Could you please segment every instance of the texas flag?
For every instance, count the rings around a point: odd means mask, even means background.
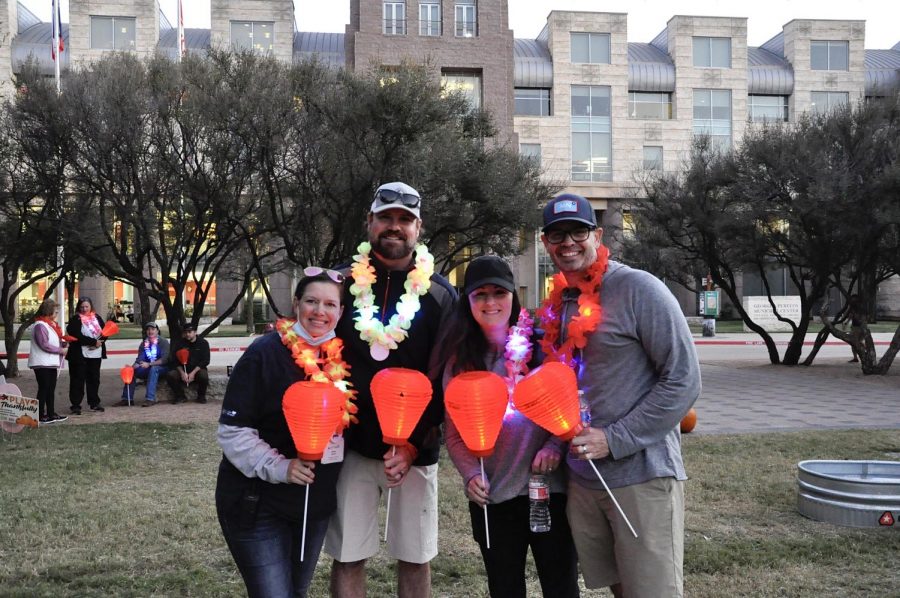
[[[51,55],[52,58],[55,62],[57,55],[57,51],[61,53],[65,50],[61,30],[61,11],[60,4],[61,0],[51,0],[52,4],[52,10],[51,14],[52,24]]]

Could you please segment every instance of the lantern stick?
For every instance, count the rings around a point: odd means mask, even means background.
[[[621,507],[608,486],[603,477],[592,460],[588,460],[588,461],[598,477],[615,506],[625,521],[633,535],[636,539],[638,535]]]
[[[303,517],[302,533],[301,548],[301,553],[300,557],[301,563],[304,559],[305,551],[305,541],[307,522],[307,516],[309,496],[309,484],[306,484],[306,489],[304,506]]]
[[[388,488],[386,503],[386,515],[384,535],[384,541],[387,542],[388,527],[390,512],[390,503],[392,491],[392,488]],[[392,458],[396,453],[396,445],[392,445]]]
[[[131,386],[129,383],[127,386],[126,384],[126,389],[128,404],[130,407],[132,403],[131,399],[131,395],[130,392]]]
[[[486,543],[487,549],[490,549],[490,539],[489,532],[488,519],[487,504],[485,504],[483,508],[484,510],[485,527],[486,537]],[[480,457],[479,459],[481,467],[481,479],[484,487],[485,483],[485,475],[484,468],[483,457]]]

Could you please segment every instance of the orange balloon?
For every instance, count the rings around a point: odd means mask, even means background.
[[[689,433],[695,428],[697,421],[697,415],[696,410],[692,407],[682,419],[680,425],[680,429],[682,433]]]
[[[469,451],[476,457],[487,457],[492,453],[503,422],[503,418],[508,402],[508,389],[505,381],[496,373],[485,371],[473,371],[459,374],[450,381],[445,391],[444,403],[447,411]]]
[[[180,364],[184,366],[187,364],[189,357],[189,349],[183,348],[175,352],[176,357]]]
[[[134,369],[131,365],[127,365],[120,369],[120,375],[122,380],[126,385],[131,384],[134,379]]]
[[[285,392],[282,403],[282,409],[298,454],[301,459],[313,461],[321,458],[334,432],[338,429],[342,418],[345,398],[344,393],[330,383],[307,381],[293,383]]]
[[[109,337],[114,335],[119,332],[119,328],[116,322],[111,321],[107,321],[104,325],[101,331],[101,335],[105,337]]]
[[[578,396],[577,379],[572,368],[560,362],[548,362],[529,373],[516,386],[513,393],[513,403],[516,409],[537,424],[563,440],[570,440],[584,428],[581,422]]]
[[[428,377],[416,370],[395,367],[382,370],[373,377],[370,388],[378,420],[382,430],[384,443],[394,445],[402,445],[406,443],[432,397],[432,386]]]

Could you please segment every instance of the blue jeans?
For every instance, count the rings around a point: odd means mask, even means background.
[[[328,527],[329,519],[307,521],[306,540],[304,560],[300,561],[302,524],[283,518],[261,505],[252,526],[242,525],[239,513],[218,511],[219,521],[226,541],[245,583],[249,598],[306,598]]]
[[[159,377],[168,371],[168,367],[163,365],[148,367],[134,367],[134,379],[131,384],[123,386],[122,399],[129,399],[133,402],[135,398],[134,392],[135,390],[135,380],[139,378],[147,380],[146,400],[151,402],[156,400],[155,395]]]

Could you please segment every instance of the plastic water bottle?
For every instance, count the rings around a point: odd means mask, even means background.
[[[586,428],[591,427],[591,411],[590,406],[585,399],[583,390],[579,390],[578,393],[580,412],[580,416],[582,425]]]
[[[551,519],[549,509],[550,493],[548,480],[546,476],[541,474],[532,474],[529,481],[530,515],[530,530],[533,532],[548,532],[551,528]]]

